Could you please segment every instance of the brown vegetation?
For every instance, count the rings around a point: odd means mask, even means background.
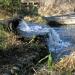
[[[39,14],[43,15],[43,16],[56,15],[62,15],[68,13],[74,12],[75,8],[75,1],[73,0],[61,0],[63,1],[57,0],[47,0],[49,1],[45,1],[43,7],[42,5],[39,9]]]

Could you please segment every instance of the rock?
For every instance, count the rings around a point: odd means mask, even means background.
[[[18,64],[14,66],[13,67],[11,70],[12,75],[13,74],[17,74],[21,72],[22,65],[20,64]]]
[[[60,23],[56,21],[49,21],[47,24],[51,27],[60,27],[64,25],[65,24]]]
[[[12,74],[5,73],[2,75],[10,75]]]
[[[20,69],[19,68],[14,66],[11,70],[11,73],[14,74],[20,71]]]
[[[62,15],[56,16],[48,16],[43,18],[53,27],[54,26],[60,26],[58,25],[54,25],[57,24],[61,24],[65,25],[63,24],[68,25],[75,25],[75,13],[71,13],[71,14]],[[54,23],[53,24],[53,22],[54,22]]]
[[[15,66],[21,69],[23,66],[22,64],[16,64],[13,66]]]
[[[4,75],[12,75],[11,71],[9,71],[3,74]]]

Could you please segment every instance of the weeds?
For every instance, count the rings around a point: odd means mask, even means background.
[[[48,69],[51,70],[52,70],[53,61],[51,53],[48,55]]]
[[[4,25],[0,24],[0,49],[3,50],[4,48],[4,50],[11,47],[12,45],[12,48],[14,44],[17,45],[17,41],[18,42],[16,38],[18,37],[12,33],[7,32],[7,30],[2,26]]]
[[[51,71],[53,67],[53,60],[51,52],[50,53],[50,54],[41,59],[39,62],[40,63],[48,58],[47,63],[48,61],[47,66],[48,64],[48,70]]]
[[[3,25],[0,25],[0,49],[5,49],[6,47],[6,43],[5,40],[6,42],[6,38],[8,35],[4,30]]]
[[[43,17],[39,16],[31,16],[33,17],[29,16],[25,16],[24,19],[29,22],[32,22],[42,24],[46,24],[46,21]]]
[[[40,60],[38,61],[37,65],[43,62],[43,60],[45,64],[47,62],[48,70],[48,71],[52,71],[53,67],[53,60],[51,52],[50,54],[49,54]],[[45,61],[46,59],[47,61]]]

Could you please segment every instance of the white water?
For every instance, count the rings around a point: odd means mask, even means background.
[[[28,25],[25,21],[21,21],[19,24],[18,28],[22,31],[30,31],[30,29]]]
[[[48,45],[49,51],[56,52],[57,52],[71,45],[70,44],[69,42],[63,42],[60,38],[59,34],[52,28],[50,28],[49,34],[48,32],[49,37],[47,41],[48,41]]]
[[[71,44],[68,42],[63,42],[60,38],[59,34],[52,28],[48,27],[50,26],[45,25],[41,26],[43,25],[35,25],[37,24],[33,25],[34,24],[28,25],[25,21],[21,21],[18,27],[20,31],[22,36],[27,37],[28,35],[28,37],[39,35],[43,35],[48,34],[49,38],[47,39],[46,37],[47,41],[47,45],[49,49],[49,51],[57,52],[65,48],[66,47],[67,47]],[[21,33],[21,31],[22,31],[22,32]],[[29,35],[30,35],[31,36],[29,36]]]

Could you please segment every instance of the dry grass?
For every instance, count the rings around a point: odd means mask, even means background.
[[[5,49],[9,48],[13,46],[19,45],[20,43],[20,41],[16,39],[19,38],[14,34],[11,32],[10,33],[5,30],[1,24],[0,25],[1,25],[0,28],[0,49]]]
[[[49,3],[39,8],[39,14],[41,14],[43,16],[58,15],[62,15],[68,13],[74,12],[75,8],[75,4],[73,3],[69,3],[67,2],[62,4],[58,4],[54,3],[51,7],[51,4]]]
[[[11,47],[13,48],[19,45],[20,44],[22,43],[18,40],[17,41],[17,36],[11,33],[10,35],[10,33],[6,33],[4,32],[3,38],[0,38],[2,41],[0,42],[1,44],[0,45],[0,49],[5,49],[5,50]]]
[[[3,10],[0,10],[0,20],[6,19],[10,17],[11,16],[7,13],[10,13]]]
[[[41,70],[40,68],[34,75],[75,75],[75,52],[71,53],[71,54],[66,56],[63,58],[58,62],[54,65],[53,70],[49,70],[48,67],[47,63],[46,65],[43,65],[42,69],[40,66]]]
[[[42,24],[46,24],[46,20],[44,19],[40,16],[31,16],[33,17],[29,16],[25,16],[24,19],[29,22],[32,22]]]
[[[13,48],[21,44],[21,41],[17,39],[19,37],[17,36],[12,33],[10,34],[9,35],[6,40],[6,42],[7,48],[13,47],[11,48]]]
[[[59,71],[60,69],[60,71],[64,70],[67,71],[71,71],[75,70],[75,52],[73,52],[73,53],[67,56],[62,59],[56,64],[55,65],[55,69]]]

